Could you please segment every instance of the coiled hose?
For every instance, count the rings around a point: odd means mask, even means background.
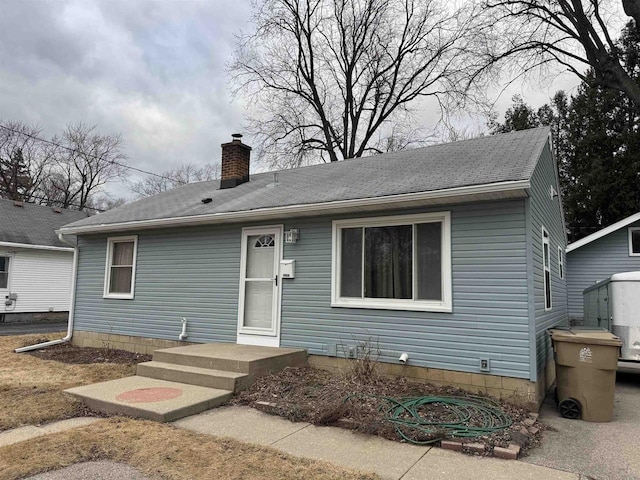
[[[422,445],[434,443],[446,437],[472,438],[489,434],[507,428],[512,425],[512,419],[500,408],[499,404],[487,398],[473,395],[465,396],[431,396],[396,398],[380,396],[367,395],[365,396],[378,398],[384,402],[379,409],[385,413],[385,419],[393,424],[398,435],[406,441],[415,444]],[[431,413],[440,418],[444,416],[447,420],[431,420],[427,417]],[[355,397],[362,397],[362,395],[352,395],[345,398],[345,402]]]

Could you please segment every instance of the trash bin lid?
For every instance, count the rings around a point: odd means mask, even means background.
[[[622,342],[620,338],[613,334],[605,330],[596,330],[572,328],[568,329],[551,329],[549,332],[554,341],[591,344],[600,345],[616,346],[618,347],[622,346]]]

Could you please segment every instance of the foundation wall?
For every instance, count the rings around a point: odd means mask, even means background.
[[[451,386],[463,389],[473,393],[479,392],[537,411],[544,398],[545,393],[555,380],[555,369],[552,359],[545,370],[539,373],[539,382],[533,382],[528,380],[494,375],[462,372],[448,370],[378,362],[378,369],[383,375],[391,377],[403,376],[412,381],[443,386]],[[72,343],[77,346],[82,347],[119,349],[139,353],[152,355],[153,350],[194,344],[194,342],[185,342],[103,333],[80,331],[74,331]],[[308,362],[312,367],[334,371],[339,371],[351,367],[354,360],[316,355],[309,355]]]
[[[102,348],[118,349],[132,352],[151,355],[153,351],[158,349],[190,345],[195,343],[192,342],[157,339],[123,335],[81,331],[73,331],[72,344],[79,347]]]
[[[386,376],[392,377],[403,376],[412,381],[442,386],[450,386],[460,388],[473,393],[481,392],[502,400],[537,411],[544,398],[546,387],[544,377],[538,383],[523,379],[485,374],[472,373],[379,362],[378,366],[379,372]],[[355,360],[314,355],[310,355],[307,360],[312,367],[328,370],[339,371],[350,367]]]

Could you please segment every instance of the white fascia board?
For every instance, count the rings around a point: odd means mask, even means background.
[[[27,244],[8,242],[0,242],[0,247],[9,248],[35,249],[38,250],[61,251],[68,252],[73,252],[75,248],[66,247],[62,247],[43,245],[37,245]]]
[[[157,228],[176,226],[189,226],[263,220],[293,215],[299,216],[309,214],[318,215],[332,213],[350,209],[373,209],[377,207],[387,207],[392,206],[400,208],[421,202],[442,200],[445,204],[457,199],[461,201],[468,197],[480,200],[483,195],[488,197],[493,194],[511,193],[503,198],[523,198],[528,195],[527,190],[530,186],[529,180],[521,180],[471,186],[459,187],[442,190],[348,200],[343,200],[319,203],[264,208],[258,209],[183,217],[174,217],[117,223],[61,228],[56,233],[67,235],[73,235]]]
[[[626,218],[582,239],[567,246],[566,251],[568,253],[605,236],[629,225],[639,220],[640,220],[640,212],[637,213]]]

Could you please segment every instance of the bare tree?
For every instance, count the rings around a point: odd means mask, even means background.
[[[149,175],[140,181],[130,184],[130,189],[140,197],[145,197],[173,189],[179,186],[194,182],[214,180],[220,177],[220,164],[208,164],[203,166],[199,166],[189,163],[181,166],[175,169],[164,172],[159,175]]]
[[[91,196],[99,192],[105,183],[122,175],[125,169],[123,162],[126,158],[122,150],[122,141],[120,135],[103,135],[96,132],[96,127],[81,122],[68,125],[60,138],[54,138],[53,142],[62,146],[57,149],[52,170],[43,189],[49,194],[50,203],[59,205],[65,208],[71,206],[83,210],[90,205]]]
[[[41,186],[47,175],[54,152],[52,146],[38,139],[41,131],[38,127],[31,126],[18,121],[1,122],[0,135],[0,198],[7,198],[29,202],[38,200],[38,194]]]
[[[638,41],[640,34],[640,0],[622,0],[622,5],[626,14],[633,19],[626,25],[617,0],[484,0],[484,7],[493,17],[496,26],[501,27],[501,44],[488,54],[488,65],[505,60],[525,71],[552,63],[567,69],[575,74],[583,81],[594,80],[597,85],[625,93],[635,104],[640,104],[640,85],[634,78],[635,60],[626,58],[622,47],[618,41],[623,28],[635,29],[634,41]],[[588,78],[587,71],[593,69],[594,77]]]
[[[254,21],[257,30],[240,38],[235,58],[230,67],[237,93],[249,94],[253,110],[249,127],[261,143],[263,153],[272,164],[289,167],[301,165],[309,156],[331,162],[397,147],[404,142],[390,139],[392,125],[410,130],[413,110],[422,98],[436,99],[441,108],[460,104],[469,94],[469,85],[478,69],[474,49],[483,42],[484,30],[476,25],[478,10],[472,4],[455,11],[453,3],[442,0],[262,0],[256,5]],[[284,157],[291,160],[284,166],[278,161]]]

